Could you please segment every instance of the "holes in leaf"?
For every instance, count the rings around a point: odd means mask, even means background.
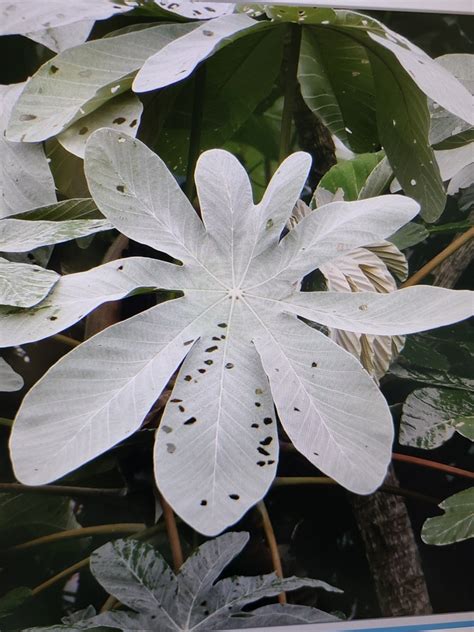
[[[273,460],[268,460],[267,463],[269,465],[271,465],[275,463],[275,461]]]
[[[182,344],[185,346],[187,346],[193,343],[195,341],[193,340],[190,340],[186,341]]]
[[[319,456],[319,453],[318,452],[314,452],[312,453],[316,456]]]
[[[269,436],[264,439],[265,440],[260,441],[260,445],[265,446],[270,445],[273,439],[271,436]]]
[[[127,120],[123,117],[118,117],[113,120],[113,124],[115,124],[120,125],[122,124]]]
[[[299,408],[295,407],[292,409],[296,412],[301,412]]]
[[[216,336],[213,336],[212,339],[214,341],[220,341],[220,338]]]
[[[205,364],[210,366],[211,365],[213,364],[213,360],[205,360],[204,362]]]
[[[265,466],[265,461],[257,461],[256,465],[257,464],[260,468],[261,467]]]
[[[255,393],[256,395],[260,395],[263,394],[263,390],[259,388],[257,388],[256,390],[255,388]]]
[[[207,500],[203,499],[202,501],[201,499],[200,505],[203,506],[207,506]]]
[[[272,418],[268,417],[267,417],[263,419],[263,423],[266,425],[270,425],[273,421]]]
[[[85,126],[81,128],[78,133],[80,135],[84,135],[89,131],[87,127]]]
[[[259,453],[265,456],[270,456],[270,453],[268,451],[261,447],[258,447],[257,450]]]
[[[188,382],[192,380],[192,376],[191,375],[187,375],[183,378],[185,379],[183,380]]]
[[[266,230],[270,230],[273,227],[274,223],[272,218],[271,218],[267,220],[266,225]]]
[[[227,339],[225,338],[227,337],[223,334],[219,337],[223,340]]]
[[[137,119],[133,119],[131,123],[130,124],[130,128],[132,128],[136,126],[138,122],[138,120]]]
[[[58,317],[56,316],[50,316],[49,319],[50,321],[54,321],[57,320]]]
[[[167,451],[169,454],[173,454],[175,452],[176,448],[175,444],[171,443],[167,443],[166,445]]]
[[[234,494],[229,494],[229,498],[233,500],[239,500],[240,498],[241,497],[237,494],[233,493]]]
[[[312,362],[311,367],[313,368],[315,368],[319,365],[315,362]]]
[[[252,428],[258,429],[259,428],[259,424],[256,423],[252,423],[251,425],[251,429]]]
[[[218,346],[214,345],[214,346],[209,347],[206,349],[205,350],[206,353],[211,353],[217,350],[218,350]]]
[[[125,266],[121,265],[117,268],[118,271],[122,271],[124,267]]]
[[[120,192],[120,193],[124,193],[125,191],[125,186],[123,185],[117,185],[116,188],[116,190]]]
[[[180,411],[181,412],[185,412],[185,407],[180,404],[178,407]]]
[[[59,68],[57,66],[53,65],[51,65],[49,69],[49,73],[52,74],[56,74],[59,70]]]
[[[173,430],[170,426],[164,425],[161,428],[163,432],[165,432],[167,434],[171,433]]]
[[[257,407],[261,407],[261,403],[259,402],[254,402],[254,405]]]
[[[181,403],[182,401],[181,399],[173,398],[175,399],[171,399],[170,402],[173,403]]]
[[[225,367],[226,369],[230,369],[234,368],[234,364],[229,362],[227,363],[226,363]]]
[[[214,34],[214,32],[209,30],[206,30],[206,29],[202,31],[203,35],[206,36],[213,36]]]
[[[29,121],[33,120],[37,118],[37,116],[32,114],[22,114],[20,117],[20,121]]]
[[[366,311],[368,309],[368,305],[367,304],[363,304],[359,306],[358,309],[362,311]]]
[[[203,374],[207,371],[205,370],[207,369],[202,368],[198,369],[198,372],[202,374]]]
[[[227,328],[228,324],[227,326],[227,323],[219,323],[217,326],[221,328]]]
[[[189,417],[184,423],[184,425],[190,425],[194,424],[197,420],[195,417]]]

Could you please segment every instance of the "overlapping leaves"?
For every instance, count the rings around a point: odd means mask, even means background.
[[[204,153],[197,164],[196,181],[203,219],[202,223],[161,160],[138,141],[107,129],[93,134],[86,150],[86,174],[95,201],[106,218],[125,235],[182,261],[182,266],[139,257],[107,264],[89,272],[62,278],[50,296],[29,319],[28,332],[56,331],[83,316],[93,306],[145,286],[182,291],[184,296],[158,305],[108,329],[84,343],[55,365],[26,396],[14,426],[10,445],[17,478],[29,484],[52,481],[99,455],[135,431],[179,365],[175,385],[156,436],[155,467],[158,486],[180,516],[204,534],[216,534],[238,519],[263,496],[274,478],[279,451],[273,400],[288,436],[311,462],[354,492],[369,493],[382,482],[390,456],[393,429],[387,403],[359,363],[320,332],[296,318],[296,314],[323,325],[363,333],[396,335],[434,327],[467,317],[472,311],[471,294],[428,287],[411,288],[384,295],[375,293],[299,292],[299,282],[310,271],[359,246],[381,240],[411,219],[419,211],[416,203],[406,197],[388,196],[349,203],[332,203],[309,215],[280,242],[280,236],[306,178],[310,157],[299,152],[281,164],[259,205],[254,206],[248,177],[233,155],[217,150]],[[25,330],[24,317],[8,313],[3,319],[9,336]]]

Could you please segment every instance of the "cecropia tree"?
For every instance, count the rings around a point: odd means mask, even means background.
[[[369,494],[382,483],[390,460],[393,430],[389,408],[379,389],[357,360],[323,333],[321,326],[374,335],[403,335],[452,323],[472,314],[472,293],[422,286],[385,293],[365,292],[299,291],[302,278],[310,272],[352,250],[387,238],[419,213],[419,205],[408,197],[391,195],[353,202],[333,202],[312,212],[284,237],[280,237],[307,177],[311,157],[301,151],[290,156],[279,167],[259,204],[254,205],[248,176],[236,158],[222,150],[207,151],[199,158],[195,176],[202,221],[160,158],[139,141],[112,130],[102,129],[92,135],[86,147],[85,168],[90,190],[99,210],[122,234],[175,258],[176,264],[144,258],[123,259],[76,276],[68,287],[68,276],[60,280],[29,317],[30,327],[41,337],[67,326],[101,303],[145,287],[182,292],[182,296],[162,303],[110,327],[79,346],[55,364],[25,397],[13,427],[10,446],[16,477],[31,486],[53,481],[93,459],[135,432],[177,369],[176,380],[156,435],[155,469],[158,488],[179,515],[201,533],[215,535],[233,523],[264,495],[274,479],[278,460],[277,410],[280,422],[297,449],[318,468],[355,493]],[[24,314],[12,313],[2,315],[12,335],[26,329]]]

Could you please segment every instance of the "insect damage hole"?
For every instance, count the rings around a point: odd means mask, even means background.
[[[120,192],[120,193],[124,193],[125,191],[125,186],[123,185],[117,185],[116,188],[116,190]]]
[[[237,494],[229,494],[229,498],[233,500],[239,500],[240,498],[241,497]]]
[[[311,366],[312,368],[316,368],[318,366],[317,362],[312,362]]]
[[[260,440],[260,445],[264,446],[268,446],[272,441],[274,439],[270,436],[267,436],[266,438],[261,441]]]
[[[169,454],[173,454],[176,450],[176,448],[175,444],[171,443],[167,443],[166,445],[167,451]]]
[[[195,417],[189,417],[184,423],[184,425],[190,425],[194,424],[197,420]]]
[[[113,120],[113,124],[115,124],[120,125],[122,124],[127,120],[123,117],[118,117]]]
[[[273,421],[272,418],[268,417],[267,417],[263,419],[263,423],[266,425],[270,425]]]
[[[89,131],[88,127],[85,126],[81,128],[78,133],[80,135],[85,135]]]
[[[225,368],[228,369],[232,369],[234,366],[234,364],[229,362],[227,364],[226,362]]]
[[[216,345],[213,346],[206,349],[205,350],[206,353],[211,353],[219,349],[218,348]]]
[[[207,506],[207,500],[204,499],[200,501],[200,505],[203,506]]]

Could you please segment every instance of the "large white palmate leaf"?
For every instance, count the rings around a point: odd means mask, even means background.
[[[42,146],[38,144],[25,144],[6,140],[5,131],[12,108],[23,90],[25,83],[6,86],[0,86],[0,217],[4,217],[18,212],[42,205],[54,203],[56,199],[54,181],[45,155]]]
[[[260,204],[254,206],[249,179],[237,159],[223,150],[202,153],[195,172],[203,223],[161,160],[139,141],[108,129],[98,130],[88,142],[85,161],[89,188],[100,210],[123,234],[179,259],[183,265],[155,263],[156,280],[148,285],[182,291],[185,296],[157,305],[94,336],[59,361],[25,397],[11,435],[12,457],[17,478],[29,484],[43,483],[60,477],[98,455],[134,432],[179,366],[176,382],[158,430],[155,453],[157,484],[176,512],[203,534],[218,534],[263,496],[274,478],[278,449],[273,398],[286,431],[311,462],[355,492],[368,493],[382,483],[389,460],[393,430],[389,409],[374,383],[355,358],[292,314],[300,314],[317,322],[354,331],[393,335],[433,327],[467,317],[472,311],[471,294],[421,286],[384,295],[370,293],[298,292],[303,275],[349,250],[385,238],[414,217],[420,207],[411,199],[397,195],[345,203],[332,203],[309,215],[280,241],[281,233],[307,176],[310,160],[306,153],[293,154],[280,166]]]
[[[23,386],[23,379],[4,359],[0,357],[0,392],[8,392],[20,390]]]

